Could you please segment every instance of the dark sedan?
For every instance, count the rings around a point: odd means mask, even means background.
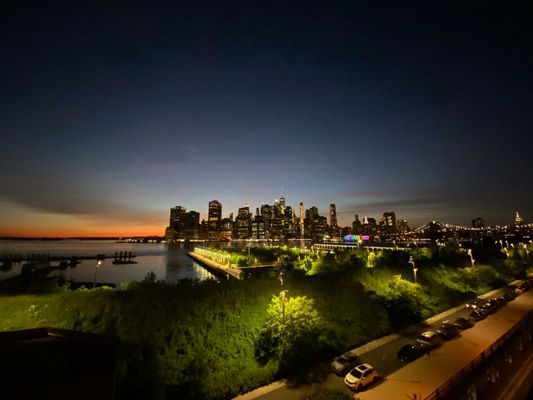
[[[437,333],[442,339],[447,340],[451,339],[456,336],[458,335],[458,331],[456,327],[452,324],[447,321],[445,321],[441,326]]]
[[[471,312],[469,316],[472,320],[477,321],[483,320],[488,315],[483,312],[478,310]]]
[[[471,320],[466,318],[460,317],[459,319],[458,317],[454,323],[454,324],[458,329],[465,330],[470,328],[473,327],[473,324]]]
[[[424,354],[427,350],[423,345],[419,345],[405,344],[397,353],[397,358],[405,362],[409,362],[414,360],[418,358]]]

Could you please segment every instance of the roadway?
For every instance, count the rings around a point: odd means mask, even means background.
[[[361,400],[372,400],[396,398],[413,399],[424,399],[445,383],[479,356],[501,337],[514,327],[525,316],[533,309],[533,291],[529,290],[510,302],[495,313],[480,321],[472,328],[462,332],[460,337],[454,340],[446,342],[440,347],[432,351],[430,355],[426,355],[385,377],[383,381],[356,396]]]
[[[354,364],[369,363],[375,367],[383,379],[374,386],[356,395],[363,400],[400,398],[396,396],[388,397],[381,392],[392,390],[389,394],[403,390],[409,393],[405,399],[414,399],[413,395],[427,395],[447,380],[439,376],[453,372],[447,367],[441,367],[440,363],[457,364],[445,361],[449,350],[457,347],[460,351],[456,360],[460,363],[462,359],[459,355],[469,355],[487,343],[489,347],[494,336],[487,333],[497,333],[506,327],[499,327],[500,321],[514,321],[517,306],[521,311],[533,309],[533,289],[513,300],[496,312],[452,340],[444,343],[440,348],[433,350],[429,356],[424,356],[408,365],[396,358],[397,351],[405,344],[414,342],[415,338],[422,332],[429,329],[437,330],[445,319],[453,322],[456,318],[468,316],[469,311],[464,305],[435,316],[419,326],[411,327],[398,334],[394,334],[377,341],[375,345],[365,345],[348,353],[359,356]],[[340,390],[352,395],[355,394],[344,385],[343,376],[323,372],[323,365],[313,367],[305,379],[290,379],[277,382],[235,398],[241,400],[302,400],[318,388],[326,388]],[[429,383],[420,379],[418,372],[410,370],[420,368],[432,371],[438,370],[439,374]],[[481,296],[487,298],[502,295],[508,288],[503,288]],[[485,337],[482,341],[479,337]],[[482,348],[479,353],[486,349]]]

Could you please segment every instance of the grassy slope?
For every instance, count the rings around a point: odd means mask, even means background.
[[[50,294],[34,295],[0,296],[0,330],[6,330],[46,326],[117,335],[124,342],[119,367],[120,392],[122,397],[139,396],[146,398],[158,396],[163,385],[167,386],[167,394],[179,398],[223,398],[268,382],[277,377],[279,362],[274,358],[264,365],[255,360],[254,354],[257,337],[267,318],[266,311],[273,295],[279,294],[279,282],[275,280],[246,280],[220,284],[209,282],[198,285],[183,283],[177,286],[149,283],[137,285],[134,289],[114,292],[103,289],[71,291],[63,290]],[[467,271],[434,265],[426,267],[419,276],[424,285],[416,285],[398,275],[408,276],[409,271],[383,267],[371,269],[359,268],[339,274],[319,275],[288,279],[286,284],[291,296],[306,296],[314,300],[315,307],[331,331],[331,348],[338,352],[391,332],[391,327],[429,316],[455,304],[459,298],[490,289],[492,283],[510,279],[522,273],[523,268],[508,264],[503,273],[487,265]]]

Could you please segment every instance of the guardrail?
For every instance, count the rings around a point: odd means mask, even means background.
[[[453,388],[463,380],[465,376],[474,370],[484,361],[506,342],[514,333],[525,325],[533,315],[533,311],[530,311],[515,325],[495,342],[481,353],[481,354],[464,367],[456,374],[433,392],[424,398],[424,400],[435,400],[440,399],[448,393]]]

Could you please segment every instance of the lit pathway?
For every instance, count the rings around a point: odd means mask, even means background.
[[[229,267],[226,265],[203,256],[194,252],[190,252],[186,254],[197,261],[198,261],[206,266],[211,268],[219,273],[225,274],[228,280],[230,276],[239,280],[241,275],[241,270],[237,268]]]

